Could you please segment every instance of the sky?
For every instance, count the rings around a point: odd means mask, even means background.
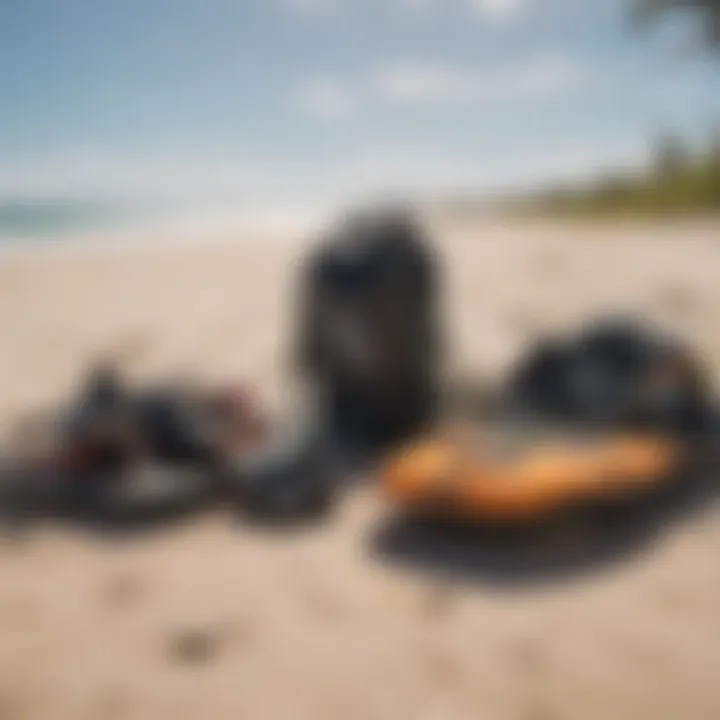
[[[638,32],[629,24],[627,0],[208,0],[0,0],[0,196],[166,197],[238,195],[331,200],[391,192],[414,194],[493,191],[591,175],[605,168],[637,165],[646,156],[649,140],[660,131],[675,130],[698,142],[720,118],[720,64],[694,48],[692,26],[676,17],[650,31]]]

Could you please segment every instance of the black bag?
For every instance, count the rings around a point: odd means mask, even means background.
[[[629,425],[649,430],[693,433],[702,431],[710,416],[710,401],[702,371],[696,359],[682,344],[639,322],[622,319],[606,319],[592,324],[576,338],[567,341],[542,344],[523,359],[511,378],[510,391],[514,404],[529,411],[574,422],[608,426]]]
[[[391,443],[412,434],[433,418],[436,406],[439,351],[437,321],[438,273],[436,260],[419,229],[408,216],[391,214],[354,218],[341,225],[312,256],[302,279],[298,364],[324,409],[324,419],[344,437],[372,444]]]

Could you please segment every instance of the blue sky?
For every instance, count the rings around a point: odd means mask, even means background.
[[[687,49],[692,28],[675,19],[650,33],[634,33],[627,25],[627,0],[193,0],[0,0],[0,193],[7,195],[148,195],[260,193],[285,197],[338,197],[389,190],[430,193],[470,189],[488,190],[587,174],[604,167],[640,163],[653,132],[672,128],[698,139],[720,118],[720,64]]]

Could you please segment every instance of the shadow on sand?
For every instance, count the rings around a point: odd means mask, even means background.
[[[179,527],[214,509],[213,503],[203,502],[182,507],[178,506],[171,508],[118,515],[100,513],[92,511],[59,509],[31,513],[18,517],[13,517],[0,524],[0,539],[6,541],[21,541],[39,530],[56,529],[66,529],[95,539],[114,540],[137,539],[161,534],[172,528]]]
[[[698,513],[710,511],[720,496],[717,473],[705,470],[675,480],[654,494],[618,505],[582,510],[531,528],[458,527],[399,516],[383,521],[373,529],[370,539],[370,550],[377,559],[391,566],[429,574],[445,580],[487,585],[503,590],[533,588],[606,570],[649,550],[673,525]]]

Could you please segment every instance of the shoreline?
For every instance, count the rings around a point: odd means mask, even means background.
[[[0,237],[0,263],[18,260],[44,260],[77,256],[82,257],[196,250],[234,247],[307,246],[338,215],[330,215],[324,224],[317,220],[273,229],[254,227],[248,223],[211,230],[189,229],[164,230],[156,228],[138,230],[119,229],[110,231],[65,234],[50,238]],[[529,236],[546,237],[550,232],[561,236],[578,229],[591,238],[598,234],[611,241],[626,231],[654,234],[647,240],[678,242],[682,240],[677,233],[706,234],[718,233],[708,241],[720,241],[720,215],[682,218],[670,220],[621,217],[586,221],[580,218],[541,218],[464,213],[430,210],[421,214],[434,231],[438,227],[462,231],[469,227],[482,239],[486,232],[500,231],[514,235],[526,231]]]

